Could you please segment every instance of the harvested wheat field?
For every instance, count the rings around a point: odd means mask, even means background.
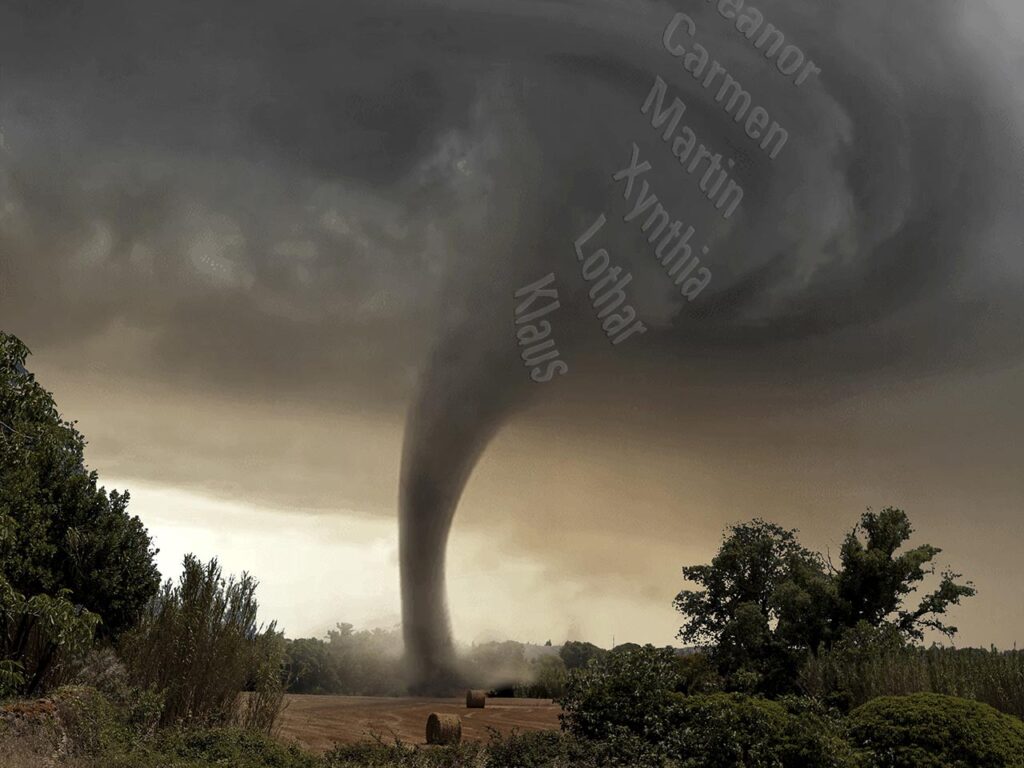
[[[410,698],[359,697],[317,695],[287,695],[286,708],[281,716],[279,737],[284,740],[293,741],[312,751],[323,751],[332,747],[334,743],[353,743],[379,735],[389,742],[396,737],[407,743],[424,744],[427,718],[432,713],[458,715],[462,721],[462,741],[487,741],[489,726],[505,734],[513,731],[558,730],[561,708],[549,700],[535,699],[492,698],[487,700],[485,709],[466,709],[464,698]]]

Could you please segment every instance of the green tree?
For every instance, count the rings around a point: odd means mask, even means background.
[[[938,588],[924,597],[914,608],[905,608],[906,601],[923,579],[934,572],[933,560],[941,550],[928,544],[902,551],[913,530],[904,511],[888,507],[878,514],[869,510],[843,540],[839,569],[799,544],[795,531],[759,520],[729,527],[719,551],[710,564],[685,567],[682,574],[700,588],[680,591],[674,603],[685,619],[678,636],[684,641],[705,647],[730,689],[777,694],[793,689],[799,667],[808,655],[827,650],[858,625],[892,629],[905,641],[920,640],[929,627],[951,636],[957,629],[941,621],[949,607],[976,593],[970,583],[958,583],[959,573],[943,572]]]
[[[608,652],[591,643],[576,641],[568,641],[559,649],[559,655],[568,671],[585,667],[591,659],[597,659],[602,657]]]
[[[30,351],[14,336],[0,332],[0,675],[2,687],[30,692],[59,676],[65,663],[88,646],[97,631],[114,638],[134,623],[160,583],[149,536],[139,520],[127,514],[128,494],[109,493],[97,486],[97,474],[86,469],[84,459],[85,440],[72,423],[61,419],[52,395],[41,387],[25,366]]]
[[[795,532],[757,518],[749,523],[733,525],[728,529],[720,549],[710,564],[684,567],[683,575],[701,588],[681,591],[675,599],[675,606],[687,619],[677,635],[682,641],[706,648],[714,662],[731,687],[739,690],[779,692],[789,687],[788,680],[794,679],[801,659],[800,650],[777,632],[780,622],[784,632],[792,633],[792,625],[786,621],[788,604],[778,598],[795,592],[795,574],[824,575],[825,567],[821,558],[800,545]]]
[[[128,515],[129,494],[109,493],[98,485],[98,474],[87,470],[84,461],[85,440],[73,423],[61,419],[52,395],[40,386],[25,366],[29,350],[14,336],[0,332],[0,519],[7,531],[0,541],[0,571],[13,588],[26,596],[67,594],[68,599],[100,617],[100,631],[114,637],[132,625],[160,585],[150,538],[138,518]]]
[[[846,536],[841,551],[841,566],[836,579],[840,614],[839,621],[845,626],[854,626],[861,620],[874,627],[890,623],[909,639],[922,640],[925,630],[932,629],[951,638],[958,629],[941,620],[951,606],[959,604],[962,598],[973,596],[977,592],[970,583],[958,583],[962,575],[946,570],[941,574],[939,586],[912,609],[904,608],[904,601],[927,576],[936,572],[932,561],[942,550],[928,543],[899,553],[900,548],[910,539],[913,529],[905,512],[889,506],[879,512],[866,511],[857,526]]]
[[[316,638],[301,638],[287,641],[286,648],[286,667],[290,691],[295,693],[314,694],[340,693],[341,683],[338,673],[337,664],[324,640]]]

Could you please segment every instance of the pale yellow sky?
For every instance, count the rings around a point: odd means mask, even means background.
[[[728,419],[713,394],[700,403],[711,419],[693,419],[687,434],[659,428],[643,413],[617,413],[601,405],[541,404],[498,434],[471,480],[455,520],[449,555],[449,594],[456,639],[463,643],[496,638],[541,642],[574,636],[606,645],[615,641],[672,643],[679,619],[670,605],[682,584],[679,567],[708,560],[716,547],[724,524],[760,516],[801,530],[803,542],[833,552],[864,506],[903,505],[919,531],[914,542],[928,541],[944,549],[939,564],[951,564],[976,582],[980,594],[953,613],[962,644],[1011,646],[1024,636],[1019,548],[1023,539],[1021,475],[1014,470],[1020,429],[1022,371],[1006,371],[916,384],[766,415],[734,410]],[[199,395],[175,398],[157,383],[113,382],[101,373],[71,374],[41,355],[32,364],[89,439],[88,460],[107,485],[132,491],[132,510],[145,521],[161,550],[158,561],[164,575],[174,572],[188,550],[206,558],[218,555],[227,571],[247,570],[261,579],[260,599],[266,619],[275,617],[290,635],[321,635],[336,622],[393,627],[399,621],[396,499],[401,423],[295,405]],[[580,410],[596,406],[606,417],[586,422]]]

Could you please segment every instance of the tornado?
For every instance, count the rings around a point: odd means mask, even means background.
[[[400,487],[400,546],[403,631],[412,689],[415,693],[441,695],[450,693],[463,683],[458,674],[446,597],[445,561],[448,538],[459,499],[477,460],[507,414],[511,403],[511,391],[487,381],[495,366],[494,355],[471,345],[466,332],[444,340],[422,375],[420,387],[407,421]]]
[[[566,292],[558,342],[597,329],[570,245],[600,212],[610,219],[602,242],[635,278],[628,289],[650,330],[629,351],[581,345],[622,366],[632,356],[678,374],[668,362],[747,354],[770,370],[772,350],[784,350],[813,377],[839,370],[863,376],[918,354],[922,368],[956,347],[970,354],[984,319],[963,303],[959,280],[1006,272],[1013,236],[1020,233],[1018,205],[1020,87],[990,66],[956,3],[913,0],[898,7],[840,1],[827,6],[805,0],[772,11],[773,22],[812,54],[822,77],[799,90],[712,4],[693,4],[694,32],[685,44],[707,46],[758,101],[770,105],[793,137],[777,160],[743,148],[750,137],[722,105],[724,91],[708,91],[661,42],[673,13],[655,4],[636,3],[643,13],[604,3],[605,13],[544,14],[540,8],[500,4],[505,13],[462,20],[462,3],[453,3],[452,18],[466,23],[466,40],[485,57],[516,29],[532,42],[515,51],[541,84],[517,102],[502,97],[506,112],[479,109],[494,156],[506,159],[486,168],[489,194],[474,199],[505,223],[470,243],[452,282],[452,296],[471,298],[469,308],[457,300],[421,373],[407,419],[399,492],[402,616],[412,687],[418,692],[447,693],[460,683],[446,596],[446,548],[461,495],[485,447],[511,415],[537,391],[522,374],[508,303],[514,289],[554,270]],[[654,219],[624,226],[622,215],[637,203],[611,181],[635,143],[652,169],[644,176],[666,211],[683,211],[709,239],[714,280],[693,307],[674,296],[635,228]],[[749,192],[740,212],[726,222],[700,196],[694,182],[681,174],[665,133],[668,106],[655,117],[642,106],[659,77],[673,83],[676,112],[703,139],[737,154],[736,177]],[[856,358],[834,354],[822,340],[852,334],[864,339]],[[573,391],[599,391],[607,382],[584,379],[573,361]],[[542,27],[546,36],[525,35]]]

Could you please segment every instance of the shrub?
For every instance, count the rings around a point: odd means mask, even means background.
[[[285,646],[273,623],[266,629],[257,624],[256,581],[246,574],[225,580],[215,559],[204,565],[188,554],[178,586],[168,581],[147,609],[139,625],[124,637],[119,647],[134,685],[163,693],[162,724],[227,725],[236,718],[240,691],[256,689],[256,703],[250,699],[243,715],[251,725],[268,732],[281,704],[280,676]]]
[[[616,753],[615,746],[578,739],[570,735],[553,731],[539,731],[520,734],[515,732],[508,735],[502,735],[492,731],[492,737],[487,746],[487,768],[597,768],[608,765],[641,766],[645,764],[642,760],[624,761]],[[654,760],[653,765],[661,766],[661,760]]]
[[[57,711],[57,717],[66,736],[67,748],[72,756],[97,756],[124,747],[129,741],[131,736],[117,707],[96,689],[83,686],[69,686],[58,690],[53,698]]]
[[[388,744],[382,741],[337,746],[322,757],[322,768],[599,768],[613,764],[626,768],[638,765],[607,759],[603,745],[578,740],[570,736],[553,731],[543,731],[503,735],[493,730],[487,745],[475,743],[426,748],[407,745],[397,741]]]
[[[592,659],[600,659],[608,652],[591,643],[576,641],[566,641],[559,650],[559,654],[567,670],[584,669]]]
[[[178,760],[189,760],[204,766],[229,766],[233,768],[319,768],[317,758],[304,752],[294,745],[282,745],[263,734],[229,727],[227,728],[171,730],[166,732],[157,744],[159,754],[166,757],[156,765],[179,765]],[[124,763],[134,768],[137,763]],[[170,762],[165,758],[177,758]]]
[[[900,697],[884,697],[871,701],[855,710],[850,717],[850,737],[854,746],[865,750],[867,768],[1024,768],[1024,723],[987,705],[964,699],[926,693]]]
[[[687,694],[713,693],[723,689],[723,680],[719,675],[715,664],[707,653],[702,651],[696,651],[688,654],[678,656],[676,661],[679,677],[678,691]]]
[[[130,683],[126,668],[111,648],[102,648],[90,652],[78,673],[76,683],[80,686],[95,689],[118,710],[121,718],[134,736],[152,733],[160,721],[163,705],[163,696],[159,692],[142,689]]]
[[[648,646],[640,649],[608,654],[592,659],[585,668],[574,670],[569,676],[561,702],[564,712],[560,717],[564,728],[575,736],[596,740],[621,739],[632,736],[652,744],[660,743],[667,734],[667,717],[674,702],[675,690],[680,681],[675,652],[670,648],[659,649]]]
[[[337,746],[322,757],[323,768],[483,768],[488,765],[484,746],[476,743],[467,743],[427,748],[407,745],[398,741],[391,743],[379,741]]]
[[[669,756],[678,760],[679,768],[838,768],[852,766],[852,754],[837,725],[822,713],[797,700],[785,704],[738,694],[713,694],[679,698],[671,719],[673,726],[666,745]]]
[[[915,648],[907,643],[897,631],[890,627],[874,628],[861,621],[829,650],[807,660],[799,672],[799,686],[808,696],[836,707],[845,712],[880,696],[899,695],[928,691],[928,677],[923,658]]]
[[[1000,651],[996,649],[951,649],[935,647],[919,652],[923,657],[928,676],[929,691],[933,692],[973,699],[989,705],[1005,713],[1024,719],[1024,651]]]
[[[403,656],[403,641],[399,629],[355,630],[352,624],[341,623],[328,633],[328,639],[306,638],[287,641],[285,651],[289,691],[297,693],[323,693],[357,695],[396,696],[405,694],[407,686]]]

